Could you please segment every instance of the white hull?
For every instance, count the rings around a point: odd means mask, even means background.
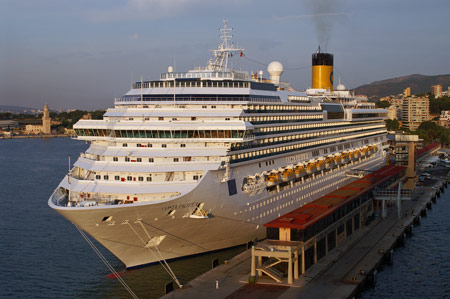
[[[88,233],[114,254],[128,267],[132,267],[155,262],[161,259],[156,250],[145,248],[141,239],[146,242],[155,237],[163,241],[157,246],[164,259],[171,259],[230,247],[246,243],[265,236],[264,224],[349,182],[355,179],[344,175],[347,168],[375,169],[384,162],[383,156],[380,152],[363,161],[334,169],[306,180],[293,183],[285,190],[269,194],[265,188],[259,195],[251,196],[241,191],[240,186],[241,178],[252,171],[256,164],[248,165],[233,169],[239,193],[232,196],[228,196],[228,187],[226,182],[221,182],[219,171],[211,171],[207,173],[197,187],[187,194],[165,202],[111,206],[102,206],[83,208],[56,206],[50,198],[49,205],[65,217]],[[210,213],[210,218],[196,219],[188,217],[199,203],[204,203],[204,209]],[[109,217],[109,221],[101,221]]]

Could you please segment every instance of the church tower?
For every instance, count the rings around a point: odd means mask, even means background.
[[[42,133],[45,134],[51,134],[51,119],[49,113],[49,109],[47,104],[45,104],[44,109],[44,111],[42,119]]]

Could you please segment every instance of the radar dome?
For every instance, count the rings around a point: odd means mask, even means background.
[[[168,67],[168,72],[171,73],[173,72],[173,67],[171,66]]]
[[[280,62],[276,61],[272,61],[268,66],[267,70],[270,75],[276,75],[280,76],[283,72],[284,71],[283,66]]]
[[[280,82],[280,77],[283,72],[284,71],[283,66],[280,62],[276,61],[272,61],[268,66],[267,70],[270,76],[271,81],[275,84],[279,84]]]
[[[346,89],[344,85],[343,84],[339,84],[336,89],[339,91],[345,91]]]

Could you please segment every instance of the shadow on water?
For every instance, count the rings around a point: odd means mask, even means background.
[[[0,140],[0,280],[3,284],[0,288],[0,298],[129,298],[128,294],[116,279],[107,277],[109,271],[84,240],[72,224],[47,206],[48,198],[67,172],[68,168],[68,153],[72,158],[72,162],[89,147],[85,143],[67,138],[48,138],[44,139],[20,139]],[[132,270],[126,270],[123,264],[106,250],[97,244],[110,263],[119,271],[123,271],[123,278],[139,298],[156,298],[164,294],[164,285],[172,280],[159,264]],[[218,257],[220,263],[244,250],[244,246],[231,249],[173,261],[169,264],[183,284],[210,269],[212,260]]]

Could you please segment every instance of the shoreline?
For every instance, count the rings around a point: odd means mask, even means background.
[[[71,137],[71,135],[65,134],[53,134],[51,135],[19,135],[7,137],[3,136],[0,136],[0,139],[19,139],[36,138],[45,138],[64,137]]]

